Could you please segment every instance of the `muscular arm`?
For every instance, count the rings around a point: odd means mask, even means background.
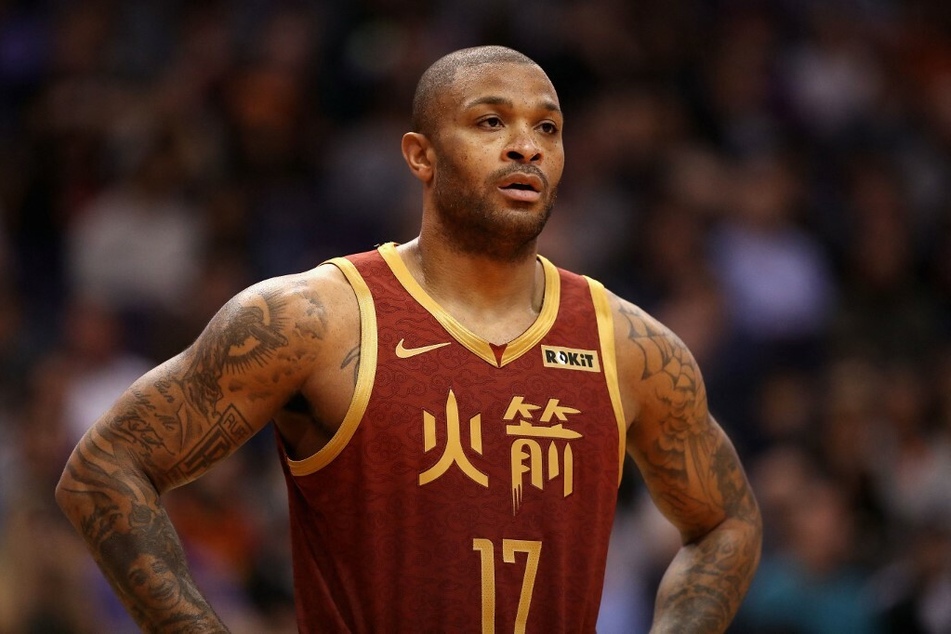
[[[248,289],[222,308],[191,348],[141,377],[83,437],[71,455],[56,491],[57,501],[83,538],[122,602],[145,632],[211,632],[227,631],[194,584],[189,574],[182,547],[159,498],[163,492],[192,480],[229,455],[268,422],[271,416],[302,384],[314,362],[315,342],[323,336],[323,315],[302,284],[286,287],[274,281]]]
[[[709,413],[703,381],[695,360],[681,341],[665,327],[629,303],[618,301],[615,311],[621,379],[626,411],[635,413],[628,431],[628,450],[636,462],[656,505],[681,532],[683,545],[667,569],[657,593],[652,633],[702,633],[723,632],[730,624],[750,584],[760,557],[762,530],[759,510],[731,441]]]

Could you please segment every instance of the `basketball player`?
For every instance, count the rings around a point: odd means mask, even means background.
[[[57,498],[133,617],[148,631],[226,631],[189,574],[183,551],[160,501],[164,492],[201,476],[273,419],[289,493],[298,624],[301,632],[592,632],[597,619],[609,538],[625,450],[633,457],[658,507],[682,533],[683,544],[659,586],[653,632],[723,632],[734,615],[759,561],[761,531],[759,511],[731,442],[709,413],[701,374],[684,344],[660,323],[590,279],[559,269],[536,253],[536,240],[551,211],[564,163],[560,101],[545,72],[527,57],[507,48],[486,47],[457,51],[437,61],[421,78],[413,104],[413,131],[402,137],[402,155],[424,189],[421,229],[416,240],[326,262],[307,272],[262,282],[239,294],[223,307],[191,347],[140,378],[79,442],[57,487]]]

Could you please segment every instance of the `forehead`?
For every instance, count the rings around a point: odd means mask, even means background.
[[[497,98],[519,105],[552,109],[559,109],[557,94],[550,80],[541,68],[534,64],[507,63],[488,63],[459,68],[456,72],[447,95],[456,107],[464,109],[474,102]]]

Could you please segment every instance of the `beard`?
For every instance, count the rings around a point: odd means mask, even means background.
[[[480,190],[467,186],[461,172],[453,162],[444,160],[436,174],[433,192],[434,201],[444,233],[442,238],[457,252],[488,258],[500,262],[515,262],[534,256],[536,240],[550,217],[557,194],[557,188],[549,188],[547,178],[536,166],[518,164],[498,170],[487,177]],[[517,172],[533,173],[542,179],[547,196],[542,201],[542,210],[514,209],[491,204],[488,197],[496,189],[495,184],[508,175]]]

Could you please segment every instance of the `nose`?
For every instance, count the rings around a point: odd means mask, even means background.
[[[531,131],[519,128],[512,135],[505,149],[505,156],[508,160],[523,163],[536,163],[540,161],[542,157],[542,152],[540,147],[532,136]]]

